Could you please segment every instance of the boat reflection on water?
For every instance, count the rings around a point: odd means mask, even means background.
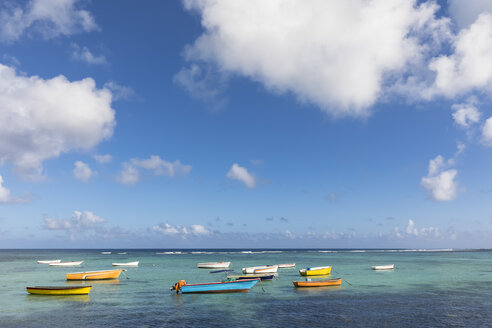
[[[44,295],[26,294],[26,300],[30,302],[43,302],[50,301],[61,302],[61,301],[68,302],[75,302],[86,303],[90,301],[90,296],[88,295],[64,295],[60,296],[48,295]]]
[[[340,291],[344,288],[341,286],[323,286],[325,287],[307,288],[292,288],[295,293],[306,295],[320,295],[329,293],[331,292]]]

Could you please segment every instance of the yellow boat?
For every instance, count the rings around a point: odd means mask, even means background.
[[[118,279],[118,278],[123,270],[122,269],[118,269],[116,270],[111,270],[93,271],[70,273],[66,273],[66,279],[69,280],[93,280],[114,279]]]
[[[35,286],[33,287],[26,287],[27,292],[31,294],[44,295],[54,295],[58,296],[65,295],[88,295],[92,287],[93,286]]]
[[[324,267],[316,267],[304,269],[299,270],[300,275],[305,276],[323,275],[327,275],[330,274],[331,270],[331,266],[326,266]]]

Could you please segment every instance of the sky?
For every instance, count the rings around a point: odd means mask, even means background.
[[[342,0],[323,1],[311,0],[232,1],[222,0],[149,1],[119,0],[4,0],[0,2],[0,248],[492,248],[492,1]]]

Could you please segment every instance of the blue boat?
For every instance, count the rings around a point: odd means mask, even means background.
[[[223,282],[218,282],[198,284],[187,284],[185,280],[181,280],[174,285],[170,290],[176,290],[176,294],[180,292],[184,294],[187,293],[224,293],[247,292],[261,279],[248,279],[246,280],[229,281]]]

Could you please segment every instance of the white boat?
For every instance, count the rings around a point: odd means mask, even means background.
[[[53,266],[76,266],[80,265],[85,261],[74,261],[70,262],[65,262],[51,263],[48,265]]]
[[[126,252],[120,252],[116,254],[122,255],[126,255],[128,253]]]
[[[394,269],[394,264],[392,264],[390,265],[373,266],[372,265],[372,270],[390,270]]]
[[[223,262],[212,262],[198,263],[197,266],[198,268],[215,269],[223,268],[227,268],[230,266],[231,262],[227,262],[221,261]]]
[[[112,266],[128,266],[137,267],[139,265],[139,261],[134,261],[134,262],[118,263],[112,263]]]
[[[101,254],[108,255],[112,253],[109,251],[103,251],[105,252],[101,252]]]
[[[59,263],[62,261],[59,259],[57,260],[38,260],[37,263],[40,264],[48,264],[55,263]]]
[[[277,273],[278,269],[278,266],[276,265],[272,265],[274,266],[259,266],[242,268],[242,272],[245,274],[250,274],[269,273]]]
[[[296,264],[297,263],[288,263],[284,264],[277,264],[275,265],[279,267],[277,268],[294,268]],[[268,265],[269,267],[274,265]]]

